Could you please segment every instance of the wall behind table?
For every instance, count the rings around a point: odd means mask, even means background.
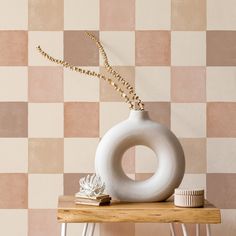
[[[78,190],[78,179],[85,174],[94,172],[94,155],[99,139],[111,127],[128,116],[129,112],[126,104],[104,83],[63,69],[47,61],[40,56],[35,48],[39,44],[52,55],[67,60],[71,63],[105,73],[101,59],[95,46],[84,34],[84,30],[92,31],[103,43],[112,65],[133,84],[150,112],[151,118],[171,128],[179,138],[185,150],[187,165],[183,185],[207,188],[207,198],[222,209],[223,224],[212,228],[214,236],[234,236],[236,229],[236,138],[236,30],[235,0],[119,0],[11,0],[5,1],[1,0],[0,15],[0,204],[0,227],[4,235],[15,236],[59,236],[59,226],[56,222],[56,208],[58,194],[72,194]],[[168,226],[153,224],[104,224],[96,228],[96,235],[128,236],[159,235],[164,236],[169,235]],[[154,161],[151,153],[141,147],[130,149],[126,156],[123,166],[130,177],[139,180],[148,177],[153,171]],[[82,229],[82,225],[70,225],[69,230],[70,236],[77,235]]]

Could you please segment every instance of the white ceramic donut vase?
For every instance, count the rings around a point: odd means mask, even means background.
[[[106,186],[106,192],[114,198],[122,201],[137,202],[143,202],[164,201],[174,193],[174,189],[180,185],[185,171],[185,160],[183,150],[176,136],[166,127],[160,124],[150,120],[147,111],[138,111],[132,110],[128,119],[118,124],[112,128],[104,135],[97,148],[95,162],[96,172],[100,175]],[[122,158],[126,150],[137,145],[143,145],[148,147],[154,151],[158,160],[159,165],[153,176],[146,180],[142,181],[134,181],[127,177],[122,168]]]

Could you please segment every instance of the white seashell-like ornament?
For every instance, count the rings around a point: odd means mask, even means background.
[[[103,194],[103,193],[105,189],[105,184],[101,179],[99,175],[95,174],[91,175],[87,175],[86,177],[81,178],[79,182],[80,184],[80,191],[79,193],[83,195],[90,196],[88,197],[97,196]]]

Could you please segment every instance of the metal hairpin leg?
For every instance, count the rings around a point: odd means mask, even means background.
[[[93,236],[94,235],[95,223],[91,223],[91,227],[89,236]]]
[[[61,226],[61,236],[66,236],[67,227],[67,223],[62,223]]]
[[[169,223],[171,234],[171,236],[175,236],[174,224],[173,223]]]
[[[82,236],[86,236],[88,227],[88,223],[85,223],[84,226],[82,234]]]
[[[206,226],[207,236],[211,236],[211,231],[210,224],[206,224]]]
[[[83,230],[82,236],[93,236],[94,235],[95,223],[85,223]],[[90,232],[89,233],[88,228],[90,228]]]
[[[183,236],[188,236],[188,235],[185,224],[181,224],[183,233]]]
[[[199,236],[200,234],[200,225],[198,224],[196,224],[196,236]]]

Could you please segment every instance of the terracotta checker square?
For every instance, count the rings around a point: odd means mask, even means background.
[[[99,64],[99,53],[97,48],[95,44],[85,33],[85,31],[64,31],[64,60],[70,63],[71,64],[79,66],[98,66]],[[92,33],[98,38],[98,31],[89,31]]]
[[[27,103],[25,102],[3,102],[1,103],[0,104],[0,125],[1,123],[0,130],[0,137],[27,137],[28,133],[28,110]]]
[[[135,61],[137,66],[166,66],[170,65],[170,32],[168,31],[160,31],[154,30],[156,31],[145,30],[147,31],[136,31],[136,36],[135,34],[136,39],[135,46],[136,46],[135,51]]]
[[[99,135],[99,125],[98,121],[99,111],[99,104],[95,102],[67,102],[64,106],[64,136],[67,137],[98,137]]]

